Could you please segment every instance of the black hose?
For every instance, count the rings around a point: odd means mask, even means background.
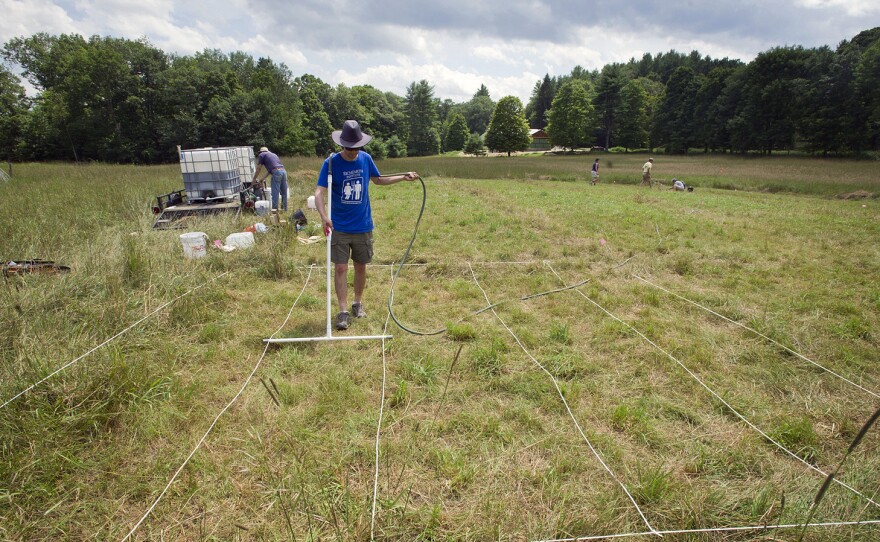
[[[404,266],[416,238],[421,219],[425,209],[426,203],[426,187],[423,179],[419,176],[418,178],[422,187],[423,194],[421,206],[411,239],[403,255],[400,265],[393,275],[390,287],[388,302],[388,308],[391,319],[403,330],[415,335],[426,336],[439,335],[447,330],[444,328],[430,332],[421,332],[407,327],[398,320],[393,311],[394,287],[395,282],[400,272]]]

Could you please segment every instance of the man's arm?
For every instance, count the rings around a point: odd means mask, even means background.
[[[252,182],[256,182],[257,181],[257,177],[261,170],[263,166],[261,166],[263,165],[258,163],[255,170],[252,180]],[[268,168],[267,171],[267,175],[263,177],[264,178],[260,180],[262,182],[268,175]]]
[[[387,176],[371,177],[371,181],[378,185],[388,185],[395,184],[402,181],[413,181],[419,177],[418,172],[406,172],[408,173],[391,176]]]

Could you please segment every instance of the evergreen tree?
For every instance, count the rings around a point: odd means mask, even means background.
[[[612,134],[616,127],[616,120],[620,99],[620,91],[624,82],[620,65],[612,64],[604,67],[599,78],[593,103],[603,135],[605,149],[612,145]]]
[[[493,113],[487,130],[485,143],[490,149],[501,152],[507,152],[509,157],[512,152],[525,150],[530,145],[529,128],[528,123],[525,117],[523,107],[519,98],[512,96],[506,96],[499,101]]]
[[[547,73],[544,79],[538,83],[533,91],[529,106],[527,106],[527,115],[529,119],[530,127],[534,129],[542,129],[546,127],[548,121],[547,114],[552,105],[555,94],[555,86]]]
[[[735,70],[731,68],[715,68],[701,79],[701,83],[695,99],[694,123],[695,129],[693,145],[703,147],[705,151],[728,148],[730,139],[727,130],[727,124],[730,119],[726,109],[723,105],[723,95],[729,79]]]
[[[482,156],[486,155],[486,149],[482,137],[476,133],[471,133],[467,139],[464,148],[464,153],[478,156]]]
[[[800,102],[809,84],[808,58],[811,54],[802,47],[777,47],[760,54],[745,68],[741,100],[738,106],[736,127],[739,141],[748,149],[757,149],[769,154],[775,149],[793,149],[797,127],[805,113]]]
[[[433,88],[425,79],[417,83],[411,83],[407,89],[406,102],[407,117],[409,125],[409,136],[407,142],[407,156],[425,156],[438,154],[440,150],[440,138],[435,105],[433,101]]]
[[[695,72],[690,68],[682,66],[674,71],[669,80],[664,97],[658,109],[655,129],[656,139],[665,146],[668,153],[686,153],[691,145],[695,134],[694,115],[695,96],[699,85]]]
[[[447,121],[444,125],[443,150],[445,151],[462,150],[470,133],[468,129],[467,123],[463,116],[457,111],[452,111],[448,116]]]
[[[855,83],[856,89],[865,107],[866,112],[865,125],[865,146],[873,150],[880,150],[880,96],[877,91],[880,86],[880,38],[875,43],[865,50],[856,69],[856,78]]]
[[[588,140],[593,110],[584,81],[573,79],[562,85],[555,97],[548,115],[549,119],[547,130],[552,145],[570,149],[585,145]]]

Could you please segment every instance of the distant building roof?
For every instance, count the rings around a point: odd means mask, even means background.
[[[543,129],[530,129],[529,132],[530,137],[535,138],[548,138],[549,136],[545,133]]]

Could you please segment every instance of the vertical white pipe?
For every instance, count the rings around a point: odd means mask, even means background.
[[[331,228],[326,238],[326,242],[327,246],[326,253],[327,284],[326,288],[327,306],[326,310],[327,314],[327,338],[332,337],[331,327],[332,323],[331,318],[331,311],[332,307],[331,300],[331,246],[333,231]],[[327,207],[327,216],[332,222],[332,166],[328,172]]]

